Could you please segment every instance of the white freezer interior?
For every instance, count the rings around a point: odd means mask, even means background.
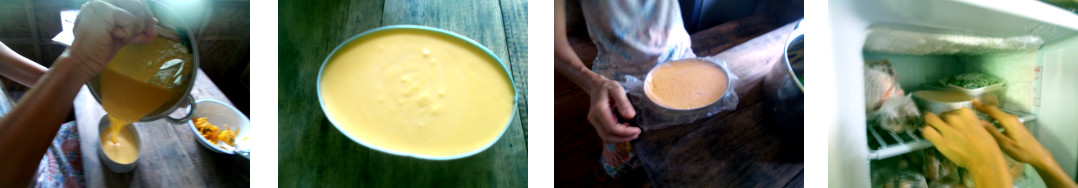
[[[1049,149],[1064,170],[1073,178],[1078,167],[1078,116],[1073,109],[1078,106],[1078,15],[1038,2],[987,2],[956,0],[916,0],[898,1],[876,0],[834,0],[829,3],[828,36],[822,38],[829,39],[831,65],[826,72],[834,72],[833,76],[813,76],[817,81],[834,83],[834,88],[817,91],[827,97],[822,103],[834,105],[832,109],[837,115],[827,116],[828,128],[828,158],[829,185],[835,187],[870,187],[868,135],[865,125],[863,59],[887,58],[895,65],[904,89],[911,92],[922,88],[918,83],[933,82],[954,74],[972,70],[988,72],[1008,80],[1007,101],[1016,103],[1003,106],[1037,115],[1036,126],[1031,126],[1033,133],[1043,145]],[[914,56],[866,53],[861,50],[872,27],[904,25],[965,33],[1004,37],[1030,35],[1043,39],[1045,43],[1038,51],[996,53],[974,56]],[[1040,70],[1039,75],[1031,70]],[[1033,77],[1040,75],[1040,81]],[[906,71],[919,70],[924,72]]]
[[[1039,95],[1041,66],[1037,57],[1037,50],[1024,50],[985,54],[935,55],[909,55],[866,51],[862,56],[867,60],[887,60],[893,65],[899,82],[907,94],[922,90],[943,90],[938,81],[954,75],[970,72],[979,72],[994,75],[1002,78],[1007,81],[1005,88],[998,92],[1002,100],[1001,109],[1016,114],[1026,125],[1032,129],[1036,127],[1036,116],[1035,112],[1039,105],[1035,103]],[[870,143],[869,159],[883,159],[930,147],[932,145],[912,131],[895,133],[881,129],[870,129],[867,138]]]

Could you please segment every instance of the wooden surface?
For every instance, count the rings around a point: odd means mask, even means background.
[[[764,96],[762,81],[774,65],[782,61],[782,53],[787,35],[793,31],[794,22],[715,55],[726,61],[731,71],[741,79],[734,87],[739,97],[739,104],[736,110],[723,112],[716,116],[685,125],[676,125],[669,128],[646,132],[633,142],[634,148],[653,184],[657,185],[681,187],[697,187],[711,185],[724,185],[734,187],[780,187],[800,185],[803,170],[803,133],[785,131],[795,129],[804,125],[776,125],[767,118],[768,114],[763,104]]]
[[[329,2],[315,1],[279,1],[278,124],[278,184],[283,187],[433,187],[521,187],[527,184],[526,106],[527,34],[526,2],[489,0],[471,1],[358,1]],[[369,149],[348,139],[327,120],[319,105],[315,87],[318,71],[323,61],[334,48],[349,38],[364,31],[381,26],[395,24],[408,24],[429,26],[448,30],[470,38],[487,47],[509,66],[519,96],[518,115],[497,143],[481,153],[466,158],[446,161],[431,161],[391,155]]]
[[[597,182],[595,176],[602,143],[586,119],[589,97],[587,93],[562,76],[555,75],[555,168],[556,186],[618,186],[635,187],[656,185],[661,186],[682,186],[725,185],[735,187],[755,186],[768,187],[801,185],[803,134],[780,131],[778,126],[766,125],[763,121],[761,98],[761,81],[765,72],[770,70],[773,63],[781,57],[781,50],[786,34],[792,31],[792,26],[766,15],[756,15],[694,33],[691,37],[694,51],[699,56],[712,56],[717,54],[725,59],[730,67],[743,80],[734,87],[740,98],[738,109],[692,125],[642,133],[636,144],[637,151],[647,151],[641,157],[649,167],[633,170],[625,177],[615,181]],[[596,48],[587,38],[571,38],[570,42],[574,49],[586,64],[590,64],[595,55]],[[647,179],[648,173],[652,174],[651,182],[641,182],[640,178]],[[649,173],[640,172],[648,168]]]
[[[192,131],[187,124],[172,124],[163,119],[150,122],[135,123],[141,137],[142,149],[134,171],[126,173],[114,173],[103,164],[97,152],[100,146],[98,126],[101,118],[105,113],[98,102],[93,97],[85,85],[74,101],[74,106],[81,147],[83,167],[87,187],[169,187],[181,185],[191,187],[248,187],[250,182],[250,161],[241,157],[216,153],[197,143],[197,134]],[[232,104],[214,83],[200,70],[191,94],[196,99],[213,99]],[[179,117],[186,114],[182,107],[170,116]]]

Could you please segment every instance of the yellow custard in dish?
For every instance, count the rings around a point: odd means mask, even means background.
[[[694,109],[703,107],[711,104],[715,102],[723,96],[727,90],[728,78],[724,70],[714,63],[702,60],[694,59],[688,59],[671,62],[660,65],[650,71],[648,77],[645,82],[645,92],[649,99],[667,108],[678,109]]]
[[[153,112],[164,105],[174,103],[185,94],[186,88],[180,85],[184,77],[193,70],[183,70],[183,64],[193,62],[193,57],[181,43],[159,37],[149,43],[128,45],[122,48],[106,66],[99,76],[101,105],[106,112],[110,123],[109,129],[101,133],[102,146],[106,154],[115,161],[122,163],[129,163],[139,156],[137,146],[127,127]]]
[[[407,28],[393,28],[369,33],[341,46],[327,61],[320,76],[320,97],[327,116],[346,134],[368,146],[406,154],[437,157],[458,155],[482,149],[498,139],[513,115],[515,93],[509,77],[498,61],[480,48],[464,40],[439,32]]]
[[[133,131],[130,127],[134,125],[127,124],[127,125],[118,125],[120,131],[113,133],[110,131],[102,131],[100,135],[101,139],[102,149],[107,156],[114,161],[121,164],[128,164],[133,162],[139,157],[139,148],[137,147],[138,141],[131,132]],[[109,126],[113,126],[116,124],[112,124]]]

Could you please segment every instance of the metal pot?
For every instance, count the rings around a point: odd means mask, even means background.
[[[186,23],[181,19],[181,15],[162,2],[154,1],[146,1],[149,7],[159,21],[158,25],[174,30],[184,41],[185,45],[192,54],[192,62],[184,62],[179,65],[181,70],[189,70],[186,75],[182,76],[180,85],[185,88],[183,96],[172,99],[146,116],[141,119],[140,122],[152,121],[163,118],[175,124],[181,124],[190,120],[192,115],[191,110],[195,108],[194,98],[190,94],[196,79],[198,71],[199,55],[196,42],[191,36],[191,31]],[[99,92],[100,86],[100,75],[97,75],[86,83],[91,93],[98,102],[101,103],[101,97]],[[188,113],[183,118],[175,118],[167,116],[181,106],[187,106]]]
[[[765,105],[776,125],[788,128],[803,130],[804,116],[804,102],[803,67],[803,55],[801,54],[804,50],[804,33],[799,23],[798,25],[786,40],[782,61],[775,64],[771,71],[764,77],[764,90],[766,98]]]

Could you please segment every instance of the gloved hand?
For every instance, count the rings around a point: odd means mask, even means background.
[[[978,119],[973,110],[966,108],[943,113],[941,118],[930,112],[924,112],[926,126],[924,126],[922,132],[925,138],[935,145],[938,150],[957,165],[966,168],[971,172],[978,187],[1011,187],[1011,178],[1007,171],[1007,167],[1003,158],[1003,154],[990,133],[983,128],[982,121]]]
[[[107,63],[123,46],[133,43],[147,43],[152,41],[156,34],[153,26],[157,21],[145,2],[141,0],[91,0],[82,6],[74,27],[74,33],[75,39],[65,55],[83,62],[82,66],[89,75],[95,75],[101,71]]]
[[[625,143],[637,138],[641,132],[640,128],[631,126],[626,123],[618,123],[618,116],[627,119],[632,119],[635,115],[635,111],[625,94],[624,88],[617,82],[600,76],[594,83],[592,88],[588,92],[591,97],[591,103],[588,115],[588,121],[596,130],[604,142],[613,144],[620,143]],[[617,114],[613,113],[616,107]]]

